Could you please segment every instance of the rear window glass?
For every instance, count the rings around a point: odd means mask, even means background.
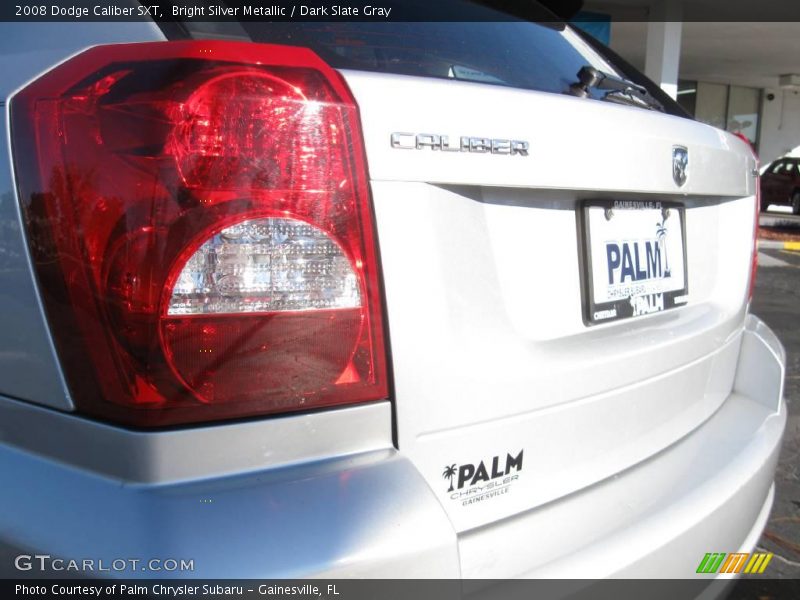
[[[402,0],[402,18],[388,21],[314,21],[270,22],[245,20],[221,22],[188,21],[180,23],[170,36],[188,35],[196,39],[245,39],[257,42],[309,47],[334,68],[465,81],[555,93],[570,93],[570,86],[578,82],[578,73],[584,66],[592,66],[613,76],[627,78],[647,90],[654,98],[644,104],[680,117],[688,117],[684,110],[659,88],[609,49],[577,29],[566,29],[544,6],[554,6],[555,1],[513,0]],[[607,99],[624,104],[628,103],[615,92],[592,87],[579,92],[595,99]],[[503,11],[484,5],[504,6]]]
[[[558,93],[567,91],[581,67],[588,63],[587,59],[563,37],[560,27],[523,22],[442,22],[408,23],[345,22],[337,23],[241,23],[253,41],[310,47],[334,68],[470,81]]]

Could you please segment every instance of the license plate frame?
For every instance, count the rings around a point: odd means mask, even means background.
[[[580,237],[582,244],[584,304],[584,323],[591,326],[621,320],[626,320],[685,306],[688,301],[688,283],[686,225],[686,209],[683,203],[673,201],[639,200],[587,200],[582,203],[580,210]],[[643,273],[655,276],[629,281],[632,272],[628,265],[633,266],[633,277]],[[627,290],[640,292],[644,288],[646,293],[626,295]],[[679,236],[678,242],[668,236],[675,234],[677,228]],[[619,272],[612,268],[620,258]],[[616,276],[622,277],[624,269],[624,281],[616,282]],[[615,237],[611,232],[615,226],[619,229]],[[652,234],[643,228],[653,225]],[[678,250],[681,255],[677,261],[673,256]],[[640,233],[631,233],[638,227],[643,227]],[[606,252],[605,257],[600,253],[603,248]],[[645,262],[645,269],[641,269],[641,262]],[[673,255],[671,264],[669,258],[670,251]],[[622,258],[627,253],[629,261]]]

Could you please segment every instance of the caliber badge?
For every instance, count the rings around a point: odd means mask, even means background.
[[[453,136],[437,134],[396,132],[390,135],[390,144],[393,149],[420,150],[429,149],[435,151],[518,156],[528,156],[529,146],[528,141],[511,139],[462,136]]]

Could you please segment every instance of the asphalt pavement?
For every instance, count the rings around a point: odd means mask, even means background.
[[[780,207],[772,206],[768,211],[760,214],[759,223],[761,227],[800,227],[800,215],[795,215],[791,213],[791,209],[787,207]]]
[[[787,370],[785,386],[785,398],[788,405],[789,417],[776,477],[776,498],[767,527],[759,543],[759,547],[775,554],[768,569],[771,577],[800,578],[800,252],[767,249],[760,252],[760,264],[751,311],[762,319],[776,332],[787,351]]]

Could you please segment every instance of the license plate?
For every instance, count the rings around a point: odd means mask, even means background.
[[[593,201],[585,203],[583,208],[585,277],[588,296],[586,322],[592,324],[656,313],[686,304],[688,298],[685,235],[685,210],[681,204],[655,201]]]

